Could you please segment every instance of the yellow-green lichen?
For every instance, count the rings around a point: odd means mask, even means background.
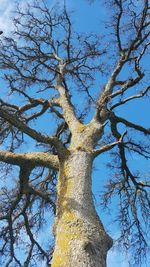
[[[57,213],[57,218],[55,228],[56,226],[56,240],[55,251],[53,255],[52,267],[69,267],[70,265],[71,246],[70,244],[71,240],[77,239],[81,237],[81,233],[79,225],[76,223],[77,219],[75,211],[71,209],[70,204],[70,200],[73,195],[74,191],[74,185],[75,181],[72,176],[71,178],[71,173],[70,166],[66,163],[63,167],[63,171],[61,171],[59,179],[57,188],[58,192],[58,204],[57,209],[58,209]]]
[[[55,250],[53,257],[52,267],[70,267],[71,265],[71,242],[76,239],[80,239],[80,241],[83,237],[83,234],[81,225],[79,221],[78,219],[77,221],[76,215],[72,212],[65,212],[62,217],[62,218],[59,222],[58,226],[57,227],[57,236]]]

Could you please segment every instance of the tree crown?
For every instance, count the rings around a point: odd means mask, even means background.
[[[14,244],[19,242],[21,233],[25,231],[30,241],[24,242],[28,252],[24,265],[28,266],[34,256],[41,255],[45,257],[48,263],[51,256],[42,247],[40,243],[33,236],[32,231],[37,232],[44,222],[43,213],[46,207],[55,213],[57,175],[59,168],[59,161],[65,154],[74,149],[82,149],[91,154],[94,158],[107,151],[111,151],[113,163],[109,165],[113,172],[112,178],[107,183],[105,192],[103,196],[103,204],[107,205],[112,196],[116,196],[120,204],[120,210],[117,215],[121,225],[121,241],[126,247],[138,251],[135,255],[134,262],[137,266],[145,255],[147,248],[147,233],[149,209],[150,202],[148,194],[150,185],[148,181],[148,177],[133,169],[128,162],[129,154],[137,154],[146,160],[150,158],[148,139],[150,130],[139,123],[130,121],[129,116],[122,116],[122,109],[131,103],[147,97],[150,86],[148,79],[149,74],[145,58],[148,57],[150,43],[149,1],[147,0],[136,3],[132,1],[113,0],[106,3],[106,11],[112,5],[111,19],[105,24],[107,29],[103,34],[92,33],[88,34],[75,32],[73,24],[65,2],[62,8],[54,7],[50,9],[45,1],[36,2],[23,9],[18,6],[16,15],[14,19],[14,29],[11,37],[1,36],[0,45],[0,66],[8,93],[12,96],[10,101],[6,101],[5,97],[0,98],[0,141],[3,150],[0,151],[0,160],[6,175],[10,179],[14,166],[19,166],[19,178],[13,180],[12,185],[1,187],[1,213],[2,229],[1,233],[2,243],[1,251],[4,256],[11,255],[6,265],[16,262],[20,267],[21,264],[15,252]],[[35,147],[30,153],[26,149],[27,141]]]

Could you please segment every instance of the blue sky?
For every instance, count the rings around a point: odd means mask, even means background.
[[[94,5],[87,5],[87,0],[67,0],[68,8],[74,10],[74,16],[73,21],[77,30],[81,32],[95,32],[100,33],[104,28],[104,24],[99,21],[103,21],[109,15],[109,11],[104,8],[100,3],[102,1],[96,1]],[[121,110],[121,115],[125,115],[126,117],[130,116],[130,120],[131,120],[137,123],[142,122],[142,126],[148,126],[149,120],[150,109],[148,101],[143,101],[138,101],[132,104],[133,105],[129,104]],[[97,209],[101,217],[102,212],[99,205],[100,201],[99,197],[99,193],[101,189],[102,182],[106,180],[110,173],[106,170],[105,165],[107,159],[107,155],[103,157],[99,157],[96,161],[94,166],[93,181],[93,191],[95,195]],[[15,1],[11,0],[0,0],[0,29],[4,30],[8,35],[12,25],[10,19],[10,15],[13,9]],[[123,255],[115,246],[109,253],[108,258],[108,267],[129,267],[128,260],[128,255]],[[115,226],[109,227],[109,222],[111,218],[111,214],[109,215],[102,214],[103,222],[110,231],[114,238],[117,238],[119,234],[119,229]],[[135,165],[141,165],[145,170],[149,168],[148,167],[146,162],[137,157],[133,159]],[[57,1],[53,0],[48,2],[52,5]],[[20,1],[23,5],[25,1]],[[116,207],[114,203],[114,210],[118,207]],[[144,263],[141,267],[145,267]],[[60,5],[63,2],[60,0]]]

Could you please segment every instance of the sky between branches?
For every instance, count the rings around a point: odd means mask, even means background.
[[[74,19],[73,19],[76,24],[76,28],[82,31],[86,31],[86,30],[90,31],[94,30],[98,32],[101,26],[99,22],[95,28],[95,23],[98,18],[99,11],[101,15],[102,20],[106,15],[104,10],[98,10],[98,1],[96,1],[96,5],[94,7],[88,6],[85,0],[78,0],[74,1],[72,0],[68,0],[68,5],[70,9],[78,10]],[[13,11],[15,7],[15,2],[17,1],[11,0],[0,0],[0,30],[4,31],[5,35],[9,35],[9,34],[13,27],[11,19],[14,15]],[[109,254],[108,261],[108,267],[112,266],[117,267],[128,267],[128,261],[127,256],[119,256],[120,254],[117,249],[113,249]],[[141,114],[140,110],[143,109],[145,114],[149,114],[149,109],[148,102],[144,107],[142,102],[139,102],[138,108],[136,108],[136,105],[133,105],[131,110],[129,108],[130,105],[122,110],[123,114],[129,114],[129,110],[130,110],[130,115],[132,119],[138,120],[136,122],[141,119]],[[100,183],[98,178],[99,172],[95,170],[94,175],[95,180],[94,184],[93,189],[96,195],[96,203],[100,202],[99,201],[97,188],[99,187]],[[100,163],[98,160],[96,166],[98,170],[104,173],[104,177],[109,173],[106,173],[103,166],[106,158],[105,155],[103,159]],[[48,2],[52,7],[57,1],[61,5],[63,0],[55,1],[57,0],[52,0]],[[144,116],[142,119],[143,121],[143,126],[148,123],[148,116]],[[23,0],[18,2],[23,6],[26,5],[26,1]],[[111,232],[115,238],[117,235],[117,229],[116,230]],[[144,162],[141,162],[140,158],[140,163],[144,168],[146,167]],[[139,164],[139,158],[135,159],[136,164]],[[105,225],[106,217],[104,215],[103,221]],[[31,0],[27,2],[33,2]],[[144,265],[140,267],[146,267]],[[80,20],[80,25],[79,23]],[[100,208],[99,211],[100,213]]]

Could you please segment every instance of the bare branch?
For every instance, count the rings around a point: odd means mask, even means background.
[[[110,113],[110,120],[116,122],[114,123],[118,123],[120,122],[127,126],[128,127],[129,127],[144,133],[145,135],[149,135],[150,133],[150,129],[147,129],[137,124],[135,124],[123,118],[118,116],[113,113]]]
[[[0,154],[0,161],[10,164],[21,166],[21,165],[28,164],[33,167],[41,166],[58,170],[59,166],[59,164],[58,157],[45,152],[35,152],[19,154],[14,153],[6,151],[2,151],[1,149]]]
[[[29,127],[24,123],[15,115],[11,114],[4,109],[2,108],[0,108],[0,117],[4,118],[7,121],[11,124],[19,129],[19,130],[28,135],[37,141],[43,143],[47,144],[51,144],[57,147],[58,150],[60,146],[62,149],[63,147],[61,143],[58,139],[54,137],[50,137],[43,135],[35,130]]]
[[[108,144],[105,145],[100,148],[93,151],[93,154],[95,157],[101,154],[102,153],[106,152],[110,150],[116,146],[117,145],[123,142],[123,140],[124,136],[128,133],[125,131],[119,139],[118,141]]]
[[[112,110],[117,107],[126,103],[132,100],[143,97],[145,95],[146,95],[150,88],[150,86],[147,86],[145,89],[138,94],[136,94],[132,96],[128,97],[125,99],[124,99],[117,103],[112,106],[111,109]]]

